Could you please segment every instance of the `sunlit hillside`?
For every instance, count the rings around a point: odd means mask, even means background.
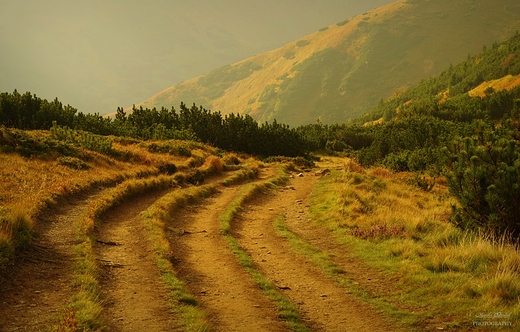
[[[294,125],[313,123],[318,119],[325,123],[343,122],[362,114],[397,91],[417,83],[421,80],[438,74],[452,63],[457,63],[482,50],[482,46],[505,40],[514,34],[520,27],[520,3],[511,0],[489,1],[420,1],[402,0],[324,28],[314,33],[275,50],[257,55],[237,63],[219,68],[207,74],[176,85],[161,92],[138,105],[149,108],[177,107],[182,100],[189,105],[193,103],[224,114],[233,113],[248,114],[260,122],[274,120]]]

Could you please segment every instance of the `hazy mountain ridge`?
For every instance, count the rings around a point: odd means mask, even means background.
[[[138,105],[145,107],[177,107],[180,102],[195,103],[224,114],[233,113],[249,114],[261,122],[276,119],[281,122],[296,125],[315,122],[318,118],[325,123],[343,122],[360,115],[377,105],[378,101],[390,97],[395,91],[413,85],[422,79],[437,75],[451,64],[461,62],[469,53],[474,54],[480,51],[484,45],[504,40],[513,35],[520,27],[520,4],[510,0],[488,1],[425,1],[398,1],[328,27],[273,51],[262,53],[237,63],[217,69],[205,75],[189,80],[165,90]]]
[[[514,108],[514,101],[518,94],[520,83],[520,35],[518,31],[514,36],[502,43],[494,43],[489,47],[484,47],[482,52],[456,65],[451,65],[439,75],[425,80],[405,91],[397,93],[360,117],[356,121],[360,123],[368,123],[374,121],[379,123],[398,118],[427,115],[443,119],[467,122],[471,119],[476,118],[491,120],[496,120],[500,119]]]

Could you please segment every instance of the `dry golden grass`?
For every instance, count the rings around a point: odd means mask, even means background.
[[[344,166],[345,171],[349,172],[362,173],[360,174],[364,173],[364,170],[362,166],[352,159],[347,159],[349,160],[345,161]]]
[[[39,156],[27,158],[15,153],[6,153],[0,152],[0,204],[0,229],[0,264],[5,264],[16,248],[30,243],[33,223],[42,211],[56,204],[56,199],[62,197],[84,191],[96,185],[106,185],[120,182],[127,179],[157,176],[161,173],[172,173],[177,169],[177,165],[187,168],[201,165],[206,157],[212,153],[214,149],[200,144],[178,141],[156,142],[148,142],[144,144],[138,141],[124,142],[115,140],[112,147],[126,157],[117,159],[88,150],[81,150],[82,160],[74,157],[70,158],[87,165],[89,169],[75,169],[60,161],[61,155],[57,152],[46,153]],[[166,152],[150,152],[149,144],[166,145],[172,151]],[[36,139],[43,139],[48,136],[47,132],[27,132]],[[212,167],[218,168],[218,164],[214,163]],[[181,155],[170,152],[182,152]],[[194,157],[188,158],[188,154]]]
[[[449,195],[444,180],[438,180],[432,191],[426,192],[414,186],[407,180],[414,177],[410,174],[395,174],[380,168],[360,170],[355,163],[347,161],[349,171],[333,171],[331,176],[323,178],[315,191],[311,208],[313,216],[319,224],[330,229],[338,242],[345,244],[361,259],[399,280],[397,284],[399,296],[387,298],[397,306],[404,301],[413,307],[428,306],[428,311],[417,311],[412,314],[414,325],[439,316],[451,317],[448,325],[453,324],[458,327],[470,326],[471,322],[479,312],[498,312],[511,313],[511,320],[520,320],[520,255],[518,247],[510,245],[508,241],[477,233],[463,232],[449,222],[451,207],[455,202]]]
[[[210,156],[208,157],[207,157],[204,163],[201,168],[201,171],[210,174],[217,173],[221,173],[223,170],[223,166],[222,162],[220,158],[216,156]]]
[[[473,97],[485,97],[485,90],[491,87],[496,91],[509,90],[520,85],[520,75],[512,76],[514,75],[507,75],[502,78],[481,83],[481,84],[467,93]]]
[[[227,153],[227,154],[223,156],[222,161],[223,164],[226,165],[238,165],[241,163],[240,159],[236,154],[232,153]]]

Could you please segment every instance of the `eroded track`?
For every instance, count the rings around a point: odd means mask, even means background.
[[[101,269],[100,285],[104,300],[104,309],[101,316],[106,325],[106,331],[171,331],[176,327],[174,317],[168,303],[168,291],[162,283],[159,270],[155,262],[155,253],[149,241],[141,214],[145,210],[166,192],[162,191],[138,196],[110,210],[104,215],[97,233],[97,243],[95,249]]]
[[[286,189],[256,199],[254,203],[248,205],[237,221],[234,230],[236,237],[265,275],[273,282],[297,305],[308,327],[314,331],[399,331],[399,327],[393,325],[368,305],[358,300],[302,257],[291,251],[287,242],[275,232],[274,225],[275,217],[283,214],[293,225],[295,220],[305,220],[307,211],[305,207],[309,202],[309,196],[318,178],[311,175],[292,179]]]
[[[178,214],[172,223],[169,236],[174,255],[175,268],[186,283],[191,292],[197,297],[200,304],[205,310],[213,331],[281,331],[286,330],[284,324],[278,317],[276,309],[272,303],[268,301],[246,271],[239,264],[236,257],[232,254],[220,232],[219,217],[222,213],[238,194],[240,187],[223,188],[220,194],[186,210]]]
[[[304,177],[291,179],[287,187],[261,195],[246,205],[232,224],[232,234],[253,260],[256,266],[299,310],[304,324],[312,331],[398,331],[399,329],[368,305],[360,301],[301,256],[291,251],[287,240],[276,234],[273,222],[282,213],[287,220],[287,224],[301,231],[311,240],[315,234],[321,238],[313,244],[321,247],[327,243],[325,230],[313,229],[306,217],[310,194],[318,178],[308,173]],[[212,197],[178,211],[167,225],[167,233],[171,251],[171,259],[177,275],[185,284],[205,313],[212,331],[288,331],[275,304],[268,300],[231,251],[220,230],[220,216],[240,194],[241,184],[228,188],[222,187]],[[101,316],[106,331],[182,331],[170,306],[168,290],[162,282],[153,247],[148,238],[141,213],[168,191],[157,191],[126,200],[103,215],[97,229],[95,250],[100,271],[99,279],[103,308]],[[72,223],[83,216],[89,204],[96,196],[71,199],[46,217],[40,225],[41,236],[33,247],[19,255],[17,264],[10,268],[9,278],[2,275],[0,295],[4,295],[0,304],[0,331],[18,330],[39,331],[49,330],[57,316],[74,293],[72,286],[73,257],[72,248],[77,237]],[[263,169],[259,181],[274,176],[274,168]],[[30,273],[32,278],[17,278]],[[341,248],[334,253],[341,256]]]
[[[46,331],[55,323],[58,314],[65,311],[64,307],[76,290],[72,286],[74,259],[73,247],[77,240],[77,224],[86,213],[89,203],[97,197],[101,192],[61,200],[53,210],[46,213],[38,221],[36,231],[39,234],[30,248],[17,254],[15,258],[15,264],[4,269],[0,276],[0,331]]]

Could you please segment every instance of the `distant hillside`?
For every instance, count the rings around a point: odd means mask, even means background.
[[[520,28],[520,2],[513,0],[401,0],[335,24],[275,50],[257,55],[237,63],[219,68],[207,74],[176,85],[165,90],[137,105],[148,108],[177,107],[182,101],[188,104],[194,103],[224,114],[233,113],[248,114],[260,122],[273,120],[294,125],[313,123],[318,119],[325,123],[340,123],[359,116],[375,106],[382,99],[387,99],[395,92],[417,83],[422,79],[437,75],[452,63],[457,63],[482,50],[482,46],[506,40]]]
[[[481,52],[454,66],[450,66],[439,75],[422,81],[418,84],[397,94],[380,104],[354,121],[358,123],[381,123],[416,116],[430,116],[446,120],[468,122],[475,119],[492,120],[498,120],[509,114],[514,107],[514,101],[520,97],[520,33],[517,32],[514,36],[502,43],[494,43],[489,47],[485,47]]]

